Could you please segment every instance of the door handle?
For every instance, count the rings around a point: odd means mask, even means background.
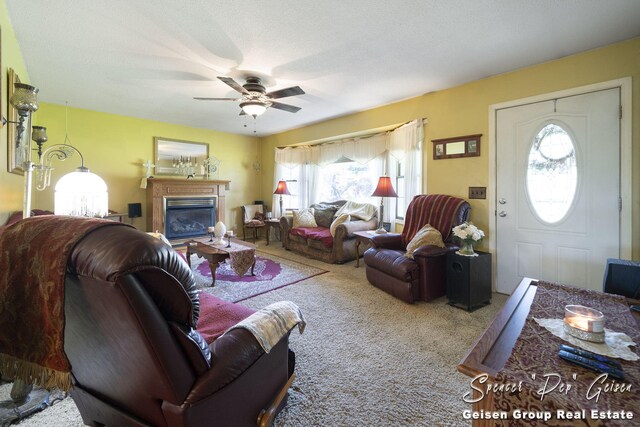
[[[507,215],[508,214],[504,211],[500,211],[498,215],[501,217],[506,217]]]

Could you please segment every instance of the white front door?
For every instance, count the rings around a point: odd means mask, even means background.
[[[577,286],[589,289],[601,290],[606,259],[619,257],[620,197],[620,88],[614,88],[595,92],[498,110],[496,117],[496,239],[497,291],[510,294],[523,277],[528,277]]]

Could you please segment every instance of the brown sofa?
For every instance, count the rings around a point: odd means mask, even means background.
[[[354,231],[376,230],[378,222],[376,217],[368,221],[359,220],[355,219],[337,226],[335,236],[331,236],[327,222],[318,222],[318,206],[336,206],[336,210],[346,203],[346,199],[332,202],[322,202],[310,207],[316,207],[316,221],[321,226],[314,228],[306,228],[292,229],[293,221],[292,216],[284,216],[280,218],[280,223],[282,243],[284,248],[304,255],[308,257],[330,263],[343,263],[356,259]]]
[[[69,257],[65,282],[65,351],[72,367],[73,388],[71,394],[86,425],[133,426],[209,426],[213,425],[254,426],[266,413],[271,419],[286,402],[286,394],[293,372],[293,359],[288,352],[288,334],[267,354],[251,333],[244,329],[235,329],[220,337],[225,329],[253,313],[250,309],[198,293],[191,271],[174,250],[159,240],[126,225],[101,227],[83,237],[73,249]]]

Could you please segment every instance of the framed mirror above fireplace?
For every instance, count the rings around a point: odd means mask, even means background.
[[[209,143],[194,142],[160,137],[154,137],[155,160],[155,169],[156,175],[167,176],[204,176],[206,167],[203,163],[209,157]]]

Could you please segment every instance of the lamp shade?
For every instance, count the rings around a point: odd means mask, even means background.
[[[267,107],[264,103],[255,101],[249,101],[240,104],[241,109],[247,114],[255,117],[260,115],[265,112]]]
[[[282,180],[281,179],[278,183],[276,188],[273,194],[284,195],[290,195],[290,193],[287,187],[286,181]]]
[[[46,127],[39,126],[33,125],[32,128],[32,140],[42,144],[48,140],[48,137],[46,133]]]
[[[108,214],[108,195],[107,186],[103,179],[97,175],[92,173],[86,168],[81,167],[74,171],[63,176],[57,183],[55,189],[54,209],[56,215],[65,215],[95,217],[102,217]]]
[[[18,110],[33,112],[37,111],[39,106],[38,104],[37,95],[39,89],[33,86],[21,83],[14,83],[14,91],[10,101],[11,105]]]
[[[381,176],[379,180],[377,187],[374,192],[371,196],[380,197],[398,197],[392,185],[390,177],[386,176]]]

